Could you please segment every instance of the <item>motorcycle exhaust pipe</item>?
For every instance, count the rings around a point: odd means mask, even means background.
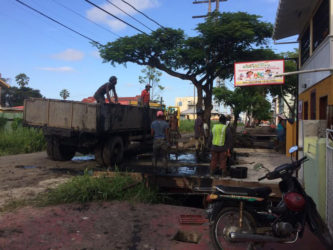
[[[246,242],[250,241],[257,242],[287,242],[291,239],[272,237],[274,236],[262,235],[255,234],[243,233],[232,232],[229,234],[230,240],[230,241],[237,242],[245,241]]]

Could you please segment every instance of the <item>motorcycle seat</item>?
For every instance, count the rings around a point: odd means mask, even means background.
[[[250,196],[255,197],[266,198],[272,191],[272,189],[271,188],[266,186],[262,187],[249,188],[245,187],[236,187],[219,185],[215,187],[217,188],[217,190],[223,194],[227,195],[231,195]]]

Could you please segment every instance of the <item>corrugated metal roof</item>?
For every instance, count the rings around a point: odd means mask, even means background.
[[[292,36],[297,35],[301,33],[308,22],[316,6],[319,1],[309,0],[280,0],[275,22],[273,35],[273,39],[277,40]]]

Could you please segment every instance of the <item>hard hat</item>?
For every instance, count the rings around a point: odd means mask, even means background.
[[[164,114],[163,111],[158,111],[156,116],[159,117],[163,117]]]
[[[115,76],[111,76],[109,79],[109,82],[113,82],[118,80],[117,79]]]

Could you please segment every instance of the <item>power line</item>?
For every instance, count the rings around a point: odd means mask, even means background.
[[[120,36],[99,24],[82,15],[81,14],[66,6],[56,0],[52,0],[52,1],[66,9],[79,16],[84,19],[85,19],[99,27],[112,34],[115,36],[120,37]]]
[[[127,12],[123,10],[115,4],[108,0],[105,0],[115,7],[130,17],[134,20],[136,21],[151,31],[153,31],[153,30],[137,19],[131,15],[127,13]]]
[[[132,5],[126,1],[124,0],[120,0],[125,3],[141,14],[145,16],[145,17],[153,22],[162,28],[166,28],[160,24],[156,21],[151,18],[139,10],[137,9]]]
[[[148,35],[148,34],[132,25],[123,20],[118,17],[114,15],[102,8],[88,0],[85,0],[85,1],[99,9],[115,18],[120,21],[126,24],[136,30],[144,34]]]
[[[19,3],[34,11],[43,16],[58,24],[75,33],[87,39],[96,44],[101,45],[100,43],[94,40],[71,28],[52,18],[45,14],[30,6],[25,3],[20,1],[21,0],[15,0]]]

